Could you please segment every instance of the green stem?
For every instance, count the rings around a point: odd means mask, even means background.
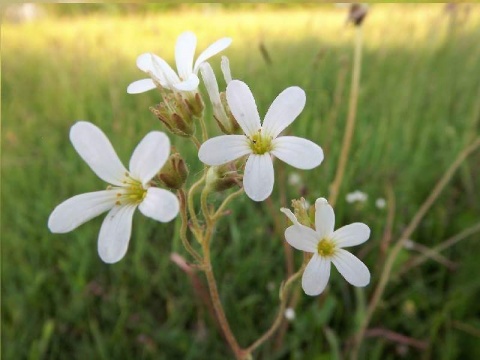
[[[188,192],[187,201],[188,208],[193,225],[193,231],[197,239],[199,239],[198,232],[202,230],[201,229],[196,213],[194,204],[193,197],[199,187],[203,182],[205,178],[204,174],[198,181],[194,183]]]
[[[212,220],[216,221],[217,220],[222,216],[223,211],[224,211],[226,206],[234,199],[238,196],[242,194],[244,191],[243,187],[238,190],[230,194],[230,195],[226,197],[220,206],[217,210],[212,217]]]
[[[199,254],[192,246],[188,240],[187,236],[188,220],[185,191],[182,189],[178,189],[177,193],[180,200],[180,213],[182,222],[180,232],[180,236],[183,244],[185,248],[195,259],[199,264],[203,264],[203,259]]]

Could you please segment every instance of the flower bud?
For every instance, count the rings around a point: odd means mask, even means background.
[[[236,168],[234,162],[219,166],[213,166],[208,169],[206,179],[206,187],[213,191],[220,192],[231,188],[235,186],[241,186],[242,176],[238,173]]]
[[[173,152],[170,156],[165,164],[160,171],[157,176],[158,180],[165,186],[172,189],[180,189],[185,182],[188,176],[189,171],[186,165],[184,160],[178,152]]]
[[[200,119],[203,115],[204,105],[204,103],[200,94],[201,93],[195,92],[197,93],[191,94],[190,96],[186,96],[184,100],[188,108],[192,115]]]
[[[159,120],[163,122],[169,131],[176,135],[184,137],[189,137],[193,135],[195,131],[195,125],[193,121],[192,113],[180,94],[169,93],[164,95],[164,101],[153,107],[149,107],[152,112]]]
[[[302,197],[303,198],[292,200],[292,206],[294,214],[299,222],[300,223],[306,226],[311,227],[312,224],[314,224],[314,216],[315,212],[313,207],[310,206],[306,200]]]
[[[356,26],[360,26],[364,20],[367,15],[368,11],[368,5],[364,4],[353,3],[350,7],[349,14],[347,20],[347,22],[351,22]]]

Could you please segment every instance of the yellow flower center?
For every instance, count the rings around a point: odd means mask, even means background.
[[[262,155],[272,150],[272,138],[268,136],[266,136],[261,133],[261,129],[255,134],[249,138],[250,142],[250,146],[254,154]]]
[[[335,244],[332,240],[328,239],[323,239],[318,243],[317,247],[317,251],[319,255],[323,257],[327,257],[332,256],[335,252],[336,245]]]
[[[119,205],[134,204],[138,204],[142,202],[146,196],[147,190],[143,186],[141,182],[131,177],[129,173],[125,173],[125,179],[123,180],[124,186],[120,187],[114,187],[115,190],[118,190],[117,195],[116,193],[117,199],[116,204]]]

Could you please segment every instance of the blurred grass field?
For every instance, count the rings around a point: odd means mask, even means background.
[[[223,359],[231,356],[205,309],[200,309],[187,276],[168,259],[172,251],[184,254],[178,235],[179,222],[166,226],[136,215],[129,251],[120,264],[103,265],[95,250],[102,216],[66,235],[52,235],[47,228],[48,215],[57,204],[75,194],[101,189],[105,186],[76,154],[67,137],[70,126],[77,120],[88,120],[102,127],[124,163],[146,131],[163,128],[147,108],[160,100],[155,91],[135,96],[126,94],[127,84],[144,76],[135,66],[136,55],[151,50],[173,64],[174,40],[184,29],[196,32],[200,51],[219,37],[230,36],[235,41],[225,54],[229,56],[233,77],[243,80],[252,88],[262,117],[277,94],[290,85],[298,85],[307,91],[307,106],[289,131],[319,143],[325,150],[325,162],[313,171],[299,172],[305,184],[305,197],[311,202],[327,193],[335,172],[347,111],[354,29],[345,25],[345,11],[327,6],[278,10],[219,9],[215,6],[191,6],[172,12],[110,16],[102,13],[78,17],[46,17],[26,24],[3,23],[1,31],[2,69],[1,227],[2,241],[2,354],[5,359]],[[364,26],[364,52],[357,125],[345,179],[336,208],[337,227],[354,221],[366,222],[373,231],[362,259],[374,271],[389,207],[396,206],[393,232],[397,237],[458,153],[480,132],[480,7],[474,4],[454,18],[440,5],[399,5],[373,4]],[[388,329],[422,342],[423,349],[377,335],[365,339],[363,359],[480,359],[480,322],[478,300],[480,294],[479,233],[441,253],[457,265],[454,271],[432,260],[393,279],[370,327]],[[228,317],[241,345],[255,340],[270,324],[278,303],[278,287],[285,274],[282,239],[274,236],[272,220],[265,204],[255,204],[246,198],[235,203],[232,214],[220,224],[213,246],[215,270]],[[334,271],[327,294],[316,299],[302,295],[283,345],[270,342],[255,354],[261,359],[330,359],[344,347],[356,329],[375,284],[356,291]],[[413,240],[430,248],[480,221],[480,154],[476,154],[466,161],[413,236]],[[192,181],[201,169],[191,143],[171,136],[172,142],[189,160]],[[369,194],[365,204],[347,204],[345,194],[357,189]],[[375,198],[385,198],[388,185],[394,190],[395,201],[382,210],[375,207]],[[397,263],[397,270],[417,253],[405,249]],[[288,188],[289,199],[299,197],[298,189]],[[220,56],[211,59],[212,66],[219,71]],[[262,56],[260,45],[268,51],[271,63]],[[277,207],[279,180],[273,198]]]

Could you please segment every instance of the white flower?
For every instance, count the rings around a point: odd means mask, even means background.
[[[292,186],[301,186],[303,185],[303,181],[302,178],[299,173],[295,172],[293,172],[289,174],[288,179],[288,184]]]
[[[285,230],[285,238],[293,248],[314,254],[306,267],[302,279],[302,287],[307,295],[315,296],[323,292],[327,284],[330,274],[331,263],[333,263],[344,278],[351,284],[358,287],[366,286],[370,281],[370,272],[363,262],[343,248],[358,245],[368,240],[370,233],[369,227],[362,223],[352,223],[334,231],[335,217],[333,209],[324,198],[318,198],[315,204],[316,211],[315,216],[315,231],[310,228],[299,223],[295,216],[289,209],[284,208],[280,209],[294,224]]]
[[[225,135],[212,138],[206,141],[199,150],[199,157],[201,161],[210,166],[218,166],[248,155],[245,168],[243,183],[246,194],[254,201],[263,201],[272,193],[274,182],[274,175],[272,155],[292,166],[301,169],[311,169],[319,165],[323,159],[323,151],[318,145],[306,139],[290,136],[277,137],[287,126],[291,124],[304,108],[306,99],[304,91],[298,87],[289,87],[279,94],[270,107],[266,115],[262,125],[253,95],[246,84],[238,80],[233,80],[227,85],[226,95],[228,104],[233,115],[246,135]]]
[[[81,121],[72,126],[70,133],[70,139],[75,149],[83,159],[100,178],[111,185],[105,190],[77,195],[65,201],[56,207],[50,216],[48,222],[49,229],[55,233],[63,233],[70,232],[87,221],[99,215],[104,212],[109,211],[101,227],[98,240],[98,252],[102,260],[107,263],[115,263],[123,258],[127,250],[131,234],[132,218],[137,206],[144,215],[161,222],[169,222],[177,216],[179,209],[179,202],[175,195],[166,190],[150,186],[149,182],[158,172],[167,160],[170,150],[170,141],[164,133],[154,131],[147,134],[138,145],[132,155],[129,166],[131,171],[127,171],[119,159],[107,137],[99,128],[88,122]]]
[[[349,203],[359,202],[361,203],[365,202],[368,198],[368,195],[365,193],[358,190],[355,191],[350,193],[349,192],[346,196],[346,201]]]
[[[286,309],[284,313],[285,318],[289,321],[293,321],[294,320],[296,316],[295,311],[294,309],[289,307],[289,308]]]
[[[386,200],[383,198],[377,198],[375,204],[378,209],[384,209],[386,206]]]
[[[137,67],[141,70],[148,74],[150,78],[136,81],[130,84],[127,89],[128,93],[133,94],[146,92],[156,87],[154,80],[159,83],[165,88],[174,91],[196,91],[199,84],[199,79],[197,74],[201,64],[211,57],[222,51],[230,45],[233,39],[228,38],[222,38],[212,44],[198,56],[197,60],[193,63],[197,40],[193,32],[188,31],[179,35],[175,48],[175,57],[178,75],[166,61],[156,55],[149,53],[144,53],[137,58]]]

